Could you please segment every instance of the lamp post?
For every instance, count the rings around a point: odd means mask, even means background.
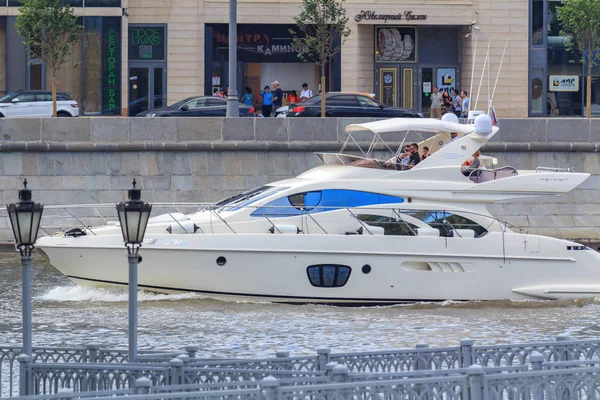
[[[229,89],[227,99],[226,117],[239,117],[239,104],[237,86],[237,23],[236,0],[229,0],[229,61],[228,65],[229,83]]]
[[[43,211],[43,205],[32,201],[31,189],[27,189],[27,180],[23,180],[24,188],[20,190],[18,196],[20,202],[9,204],[7,208],[16,246],[20,250],[22,271],[22,308],[23,330],[23,353],[32,357],[32,309],[31,276],[32,253],[37,237]]]
[[[132,183],[133,187],[128,192],[128,197],[129,201],[120,203],[116,206],[123,238],[128,251],[129,275],[128,289],[129,289],[128,313],[129,317],[129,362],[135,362],[137,359],[137,314],[138,264],[140,260],[139,249],[141,247],[151,211],[153,206],[141,200],[141,189],[136,189],[136,180],[134,179]]]

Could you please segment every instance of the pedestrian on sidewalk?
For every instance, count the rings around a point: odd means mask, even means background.
[[[312,97],[313,95],[312,89],[311,91],[307,83],[303,83],[302,86],[302,90],[300,94],[300,100],[303,101],[304,101]]]
[[[270,88],[267,84],[262,92],[261,93],[262,99],[262,108],[264,117],[270,117],[273,106],[273,93],[271,93]]]
[[[284,96],[283,90],[280,88],[279,81],[276,80],[272,83],[273,87],[273,106],[277,111],[277,108],[282,107],[283,100]]]
[[[253,101],[252,90],[250,87],[246,87],[245,89],[245,93],[243,95],[241,100],[243,104],[249,105],[251,106],[253,105]]]
[[[438,86],[434,86],[433,91],[430,97],[431,101],[431,118],[440,118],[442,117],[441,102],[441,95],[438,90]]]

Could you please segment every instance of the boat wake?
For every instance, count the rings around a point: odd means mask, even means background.
[[[577,307],[584,307],[593,304],[600,304],[600,296],[594,298],[582,299],[572,300],[574,299],[556,300],[497,300],[475,301],[458,301],[448,300],[441,302],[421,302],[405,304],[401,304],[386,306],[380,306],[383,307],[393,308],[400,307],[410,309],[436,309],[440,308],[463,309],[503,308],[514,309],[556,308]]]
[[[70,286],[60,286],[52,289],[42,295],[35,298],[36,300],[41,301],[68,302],[106,302],[115,303],[128,301],[128,291],[114,288],[113,289]],[[196,299],[203,297],[193,293],[173,294],[165,294],[140,291],[138,294],[138,302],[155,301],[174,301]]]

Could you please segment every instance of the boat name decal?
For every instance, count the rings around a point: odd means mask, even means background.
[[[173,239],[147,239],[143,242],[150,245],[167,246],[175,246],[188,247],[189,243],[185,241],[181,240]]]
[[[541,177],[540,180],[543,181],[560,181],[558,182],[568,181],[568,178],[547,178]]]

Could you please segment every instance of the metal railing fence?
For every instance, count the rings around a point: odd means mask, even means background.
[[[299,385],[305,383],[322,384],[334,376],[333,371],[336,366],[344,365],[347,381],[405,379],[426,377],[438,378],[469,373],[464,368],[473,364],[484,367],[485,374],[518,373],[530,370],[570,370],[600,367],[600,340],[572,341],[561,335],[556,341],[524,344],[474,346],[473,340],[465,339],[456,347],[432,348],[419,344],[417,348],[370,352],[331,353],[329,349],[318,349],[316,356],[293,357],[284,351],[277,353],[276,357],[256,359],[229,359],[225,360],[197,358],[197,346],[187,346],[187,353],[172,357],[180,352],[146,352],[139,357],[146,360],[133,364],[128,364],[125,350],[100,349],[99,345],[90,345],[84,348],[34,348],[34,357],[16,356],[21,350],[18,346],[0,347],[0,354],[4,357],[1,367],[9,366],[7,371],[0,370],[2,374],[0,397],[12,397],[19,393],[53,394],[66,387],[78,391],[130,390],[135,380],[141,377],[148,377],[151,387],[169,387],[173,385],[195,385],[205,391],[216,389],[247,388],[272,375],[286,384]],[[18,374],[15,370],[15,366],[21,370]]]
[[[126,363],[128,359],[128,349],[106,349],[97,344],[90,344],[84,347],[33,347],[32,363]],[[22,346],[10,345],[0,345],[0,398],[14,396],[18,393],[19,383],[19,363],[16,358],[22,353]],[[198,346],[187,346],[181,351],[172,351],[140,350],[140,362],[161,362],[168,361],[182,354],[195,359]]]
[[[254,381],[235,381],[193,385],[153,386],[152,380],[146,377],[138,378],[134,381],[128,380],[129,387],[109,391],[77,392],[72,389],[63,389],[59,393],[22,397],[18,399],[44,400],[96,398],[107,399],[126,395],[132,400],[185,399],[190,398],[206,400],[219,399],[277,400],[316,399],[328,400],[347,399],[466,400],[537,400],[554,399],[583,400],[598,398],[600,394],[600,367],[588,367],[572,369],[556,369],[552,367],[542,370],[542,354],[533,354],[531,358],[538,359],[531,367],[496,367],[486,368],[476,365],[466,368],[451,370],[412,371],[401,374],[379,374],[379,380],[372,374],[349,374],[346,366],[336,364],[327,376],[277,379],[273,375]]]

